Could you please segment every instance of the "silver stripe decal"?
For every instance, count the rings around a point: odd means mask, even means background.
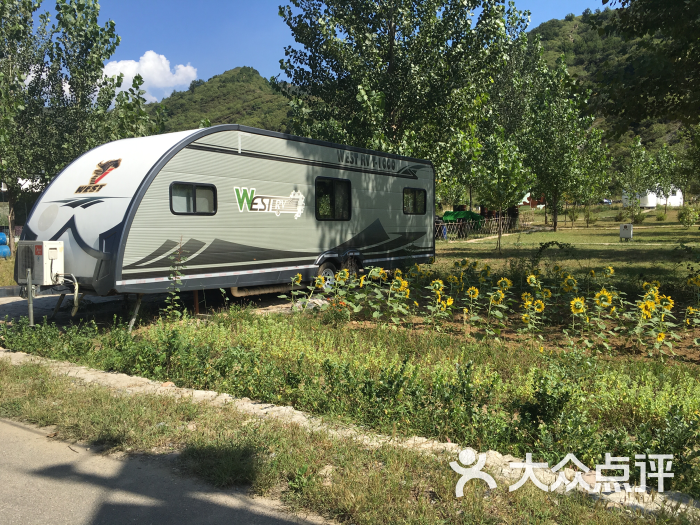
[[[228,272],[212,273],[189,275],[184,275],[180,276],[180,280],[221,277],[256,274],[295,270],[310,269],[317,268],[317,265],[306,265],[302,266],[296,266],[272,268],[253,270]],[[144,284],[170,281],[169,277],[156,277],[158,278],[137,279],[118,281],[117,280],[116,285]]]

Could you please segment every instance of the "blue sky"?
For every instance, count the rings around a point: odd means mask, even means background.
[[[278,6],[287,2],[279,0],[201,0],[197,2],[181,0],[101,0],[101,20],[115,20],[117,33],[122,37],[122,42],[106,68],[108,73],[124,72],[128,79],[138,72],[144,76],[150,100],[160,99],[175,89],[184,90],[194,78],[207,79],[226,70],[241,66],[255,67],[265,78],[278,74],[284,46],[294,44],[289,30],[278,15]],[[531,10],[531,28],[553,18],[562,18],[569,13],[581,14],[588,6],[594,10],[603,6],[601,0],[516,0],[516,7]]]

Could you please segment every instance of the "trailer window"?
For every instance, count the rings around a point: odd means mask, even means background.
[[[411,214],[422,215],[426,213],[426,191],[422,189],[410,188],[404,188],[403,193],[403,208],[404,214]]]
[[[171,213],[176,214],[205,215],[214,215],[217,209],[216,194],[216,189],[215,185],[175,182],[170,185],[170,201]]]
[[[351,214],[351,186],[350,181],[341,179],[317,178],[315,185],[315,202],[316,216],[317,220],[336,220],[345,221],[350,220]]]

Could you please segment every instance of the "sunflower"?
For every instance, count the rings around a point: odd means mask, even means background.
[[[335,278],[342,283],[344,283],[349,277],[349,270],[347,269],[342,269],[336,274]]]
[[[431,282],[431,286],[433,290],[439,293],[444,289],[444,284],[442,280],[436,279],[438,280],[434,280]]]
[[[653,301],[647,300],[645,301],[638,302],[638,306],[644,319],[650,319],[652,312],[656,309],[656,305]]]
[[[440,306],[440,310],[442,311],[445,311],[447,305],[445,301],[441,301],[439,302]]]
[[[361,289],[364,285],[364,282],[366,278],[366,275],[362,275],[360,278],[359,286]]]
[[[700,277],[698,276],[694,276],[689,278],[688,277],[687,284],[690,286],[700,287]]]
[[[316,288],[323,288],[325,285],[325,280],[324,276],[318,276],[315,281],[315,284]]]
[[[302,276],[299,272],[293,279],[292,281],[293,285],[298,285],[301,283],[302,279]]]
[[[529,324],[530,320],[530,318],[529,314],[523,314],[521,318],[524,324]]]
[[[453,283],[453,284],[458,282],[459,281],[457,277],[453,275],[449,275],[451,276],[448,276],[447,280],[449,283]]]
[[[419,307],[419,303],[416,301],[414,301],[414,305],[417,307]]]
[[[410,295],[410,289],[406,289],[405,292],[405,298],[408,299]]]
[[[540,313],[544,312],[545,306],[544,302],[540,300],[536,300],[534,303],[534,308],[535,312]]]
[[[533,274],[531,274],[526,279],[529,286],[534,287],[538,286],[539,282],[538,284],[537,276]]]
[[[479,295],[479,291],[476,287],[472,286],[466,292],[469,297],[473,300],[477,299]]]
[[[552,272],[557,274],[561,272],[562,270],[562,268],[558,265],[556,265],[552,268]]]
[[[446,301],[446,305],[451,307],[454,302],[453,298],[452,297],[448,297]]]
[[[551,298],[552,294],[551,290],[547,288],[546,288],[542,290],[543,297],[546,299]]]
[[[693,315],[695,314],[697,310],[691,306],[688,306],[686,312],[687,315]]]
[[[613,274],[614,276],[614,270],[612,266],[608,266],[603,269],[603,273],[605,277],[611,277]]]
[[[657,280],[653,280],[651,283],[652,285],[656,287],[656,289],[660,289],[661,285],[661,283]]]
[[[526,292],[521,295],[521,298],[524,303],[532,302],[534,299],[531,293],[527,292]]]
[[[562,283],[563,288],[566,293],[570,292],[575,290],[577,286],[577,282],[575,278],[569,274],[567,274]]]
[[[596,270],[591,269],[589,272],[589,276],[594,279],[595,279],[596,276],[595,271]]]
[[[501,304],[503,300],[505,297],[505,295],[502,290],[498,289],[492,294],[491,295],[491,303],[496,305]]]
[[[465,316],[468,315],[469,311],[470,310],[466,307],[464,307],[463,310],[463,312]]]
[[[674,300],[672,299],[668,296],[663,295],[659,297],[659,303],[662,307],[664,309],[668,311],[671,311],[674,306]]]
[[[665,333],[661,332],[657,334],[657,342],[663,342],[665,338]]]
[[[502,290],[507,290],[513,285],[512,281],[507,278],[503,277],[497,281],[497,286]]]
[[[596,304],[601,307],[606,308],[610,307],[612,303],[612,294],[603,287],[595,296]]]
[[[575,297],[570,303],[571,310],[573,314],[582,314],[585,310],[585,299],[582,297]]]

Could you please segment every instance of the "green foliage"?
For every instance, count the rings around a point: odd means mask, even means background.
[[[693,225],[697,223],[700,218],[700,213],[696,209],[689,206],[683,206],[678,212],[678,219],[679,223],[683,225],[687,230]]]
[[[160,102],[168,119],[164,127],[167,132],[197,129],[204,119],[208,119],[211,125],[226,124],[239,124],[268,130],[285,132],[288,107],[286,99],[274,91],[267,80],[260,76],[255,69],[248,67],[239,67],[214,76],[207,81],[194,80],[187,91],[175,92]],[[157,109],[157,104],[152,104],[146,107],[152,116]]]
[[[526,451],[549,461],[571,452],[590,466],[602,460],[606,451],[617,456],[632,456],[636,453],[673,453],[676,476],[672,481],[673,488],[698,495],[696,450],[700,436],[700,394],[696,374],[684,366],[658,367],[636,361],[618,363],[569,349],[552,355],[525,348],[514,350],[464,343],[450,336],[376,327],[361,331],[319,326],[315,318],[308,316],[255,316],[246,311],[234,310],[211,323],[199,324],[192,321],[162,322],[141,329],[133,339],[121,323],[101,331],[91,324],[61,329],[46,323],[31,329],[25,321],[0,326],[4,347],[116,371],[142,375],[159,381],[172,380],[179,386],[219,391],[278,404],[289,404],[312,413],[339,416],[387,433],[395,429],[401,434],[445,438],[483,450],[491,448],[522,457]],[[296,490],[302,489],[309,475],[302,464],[288,472]]]
[[[595,23],[605,34],[619,36],[631,47],[623,65],[611,66],[605,71],[600,98],[606,101],[605,109],[608,113],[619,115],[623,121],[632,122],[651,117],[657,117],[682,120],[695,125],[700,121],[700,47],[697,36],[700,31],[700,6],[697,2],[681,1],[657,2],[653,0],[612,0],[621,7],[613,11],[603,20],[595,16]]]
[[[277,87],[289,98],[291,106],[290,125],[295,133],[351,145],[431,159],[440,180],[458,175],[451,172],[455,166],[471,159],[479,150],[474,135],[485,86],[494,70],[505,63],[508,48],[526,28],[526,17],[511,5],[507,8],[495,0],[470,0],[458,3],[442,0],[356,3],[351,10],[344,1],[293,0],[290,6],[281,7],[280,13],[300,47],[287,47],[281,66],[290,83],[278,82]],[[478,8],[481,12],[475,21],[472,11]]]
[[[667,217],[666,213],[665,213],[661,211],[657,212],[655,219],[657,222],[661,222],[666,221]]]

